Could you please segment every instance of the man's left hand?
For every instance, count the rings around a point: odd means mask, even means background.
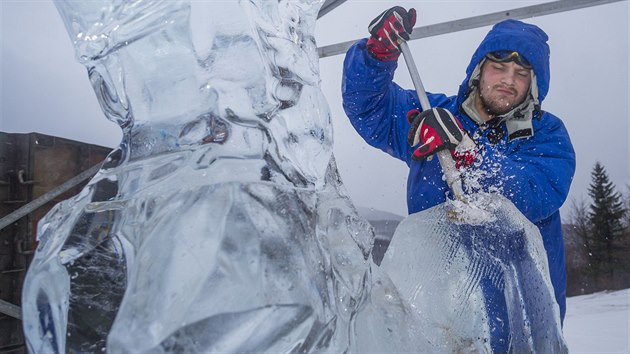
[[[371,35],[367,44],[368,51],[379,60],[384,61],[390,61],[397,60],[400,54],[399,42],[409,40],[412,31],[416,21],[416,13],[415,9],[411,8],[407,11],[403,8],[399,6],[395,6],[382,13],[369,24],[368,30]]]

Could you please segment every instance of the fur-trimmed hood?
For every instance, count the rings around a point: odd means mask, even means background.
[[[469,82],[474,70],[485,57],[487,53],[502,50],[510,50],[517,51],[531,63],[533,68],[536,79],[538,91],[538,100],[541,104],[549,90],[550,74],[549,62],[550,50],[547,43],[548,37],[544,31],[535,25],[529,24],[516,20],[509,19],[495,24],[481,43],[473,55],[466,71],[466,78],[460,86],[458,94],[458,105],[461,105],[470,93]]]

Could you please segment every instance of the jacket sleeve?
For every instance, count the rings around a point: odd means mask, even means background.
[[[409,163],[411,155],[411,150],[407,143],[407,134],[410,126],[405,114],[412,108],[421,108],[415,92],[411,90],[404,90],[392,81],[397,65],[397,61],[380,61],[374,58],[367,52],[366,45],[367,40],[363,39],[351,47],[347,53],[344,61],[342,87],[343,107],[354,128],[367,143],[397,158]]]
[[[575,170],[575,154],[568,133],[561,120],[547,112],[542,120],[540,129],[536,130],[534,136],[523,140],[518,144],[514,144],[509,150],[502,154],[496,153],[492,144],[484,144],[484,148],[481,169],[485,171],[486,178],[482,182],[484,189],[491,191],[495,188],[514,203],[517,208],[532,222],[542,221],[558,211],[566,199]]]

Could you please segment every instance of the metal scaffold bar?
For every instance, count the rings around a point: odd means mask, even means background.
[[[491,25],[506,19],[525,19],[562,12],[627,0],[560,0],[537,5],[528,6],[511,10],[503,11],[462,19],[414,28],[410,38],[412,40],[476,28]],[[320,58],[328,57],[345,53],[358,39],[341,43],[325,46],[318,48],[318,53]]]
[[[318,14],[318,19],[330,12],[343,3],[348,0],[326,0],[322,6],[321,7]]]
[[[62,184],[54,188],[8,215],[0,219],[0,230],[11,224],[52,200],[56,197],[77,185],[86,179],[94,175],[98,171],[102,164],[101,162],[84,171],[78,175],[68,180]]]
[[[22,318],[21,308],[18,306],[0,299],[0,313],[5,314],[14,318],[21,320]]]

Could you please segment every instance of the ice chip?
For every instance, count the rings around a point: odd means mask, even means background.
[[[462,197],[462,199],[451,200],[447,200],[449,211],[448,215],[451,221],[458,224],[479,225],[496,221],[496,214],[498,210],[502,205],[496,203],[492,203],[493,198],[491,194],[480,192],[481,193],[467,194]]]

